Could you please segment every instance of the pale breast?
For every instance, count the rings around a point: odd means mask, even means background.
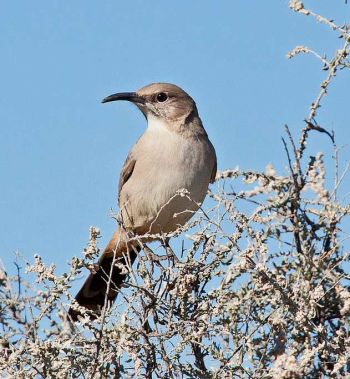
[[[133,173],[120,192],[120,202],[121,212],[125,225],[139,233],[149,232],[153,233],[174,231],[179,225],[183,225],[191,217],[198,207],[197,203],[201,203],[205,196],[214,164],[215,158],[210,142],[205,139],[185,138],[178,134],[165,129],[153,130],[148,129],[135,146],[133,153],[137,157]],[[186,189],[189,193],[191,200],[186,197],[176,193],[181,189]],[[175,219],[174,214],[179,214]]]

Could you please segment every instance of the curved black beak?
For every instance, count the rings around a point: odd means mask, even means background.
[[[102,100],[102,103],[106,103],[107,102],[123,100],[128,101],[135,103],[144,103],[145,101],[142,97],[138,96],[136,92],[121,92],[123,93],[118,93],[108,96]]]

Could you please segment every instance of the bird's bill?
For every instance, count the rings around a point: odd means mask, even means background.
[[[138,96],[136,92],[122,92],[120,93],[113,94],[109,96],[108,96],[102,100],[102,103],[112,102],[113,101],[117,101],[121,100],[128,101],[135,103],[144,103],[144,99],[142,97]]]

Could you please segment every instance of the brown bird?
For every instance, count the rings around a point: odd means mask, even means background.
[[[145,234],[171,233],[186,223],[193,215],[205,198],[209,183],[214,181],[217,168],[216,154],[199,117],[195,102],[188,94],[176,85],[164,83],[155,83],[144,87],[136,92],[119,93],[106,97],[102,103],[125,99],[135,104],[147,118],[147,129],[132,148],[127,157],[120,175],[118,200],[122,224],[116,231],[99,260],[97,272],[90,274],[75,298],[78,303],[89,310],[92,319],[98,315],[105,303],[111,304],[115,299],[121,286],[127,275],[124,266],[132,264],[141,248],[136,239],[130,239],[130,233],[137,236],[145,243],[153,239],[148,237],[141,238]],[[69,313],[73,320],[77,320],[79,312],[70,307]],[[191,199],[178,193],[182,189],[187,190]],[[111,274],[111,285],[107,294],[107,281]],[[116,264],[112,267],[113,259]]]

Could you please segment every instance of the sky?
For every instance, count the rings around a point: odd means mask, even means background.
[[[262,171],[270,162],[283,173],[287,162],[281,138],[284,134],[284,125],[288,124],[296,138],[325,74],[319,61],[311,56],[299,56],[292,60],[286,59],[286,53],[297,45],[306,45],[330,57],[343,42],[327,27],[290,10],[287,1],[235,0],[212,1],[208,0],[143,1],[38,0],[34,2],[20,1],[3,2],[0,7],[1,84],[0,109],[0,257],[10,271],[17,251],[30,260],[38,252],[47,263],[55,263],[62,271],[71,257],[80,255],[88,240],[90,224],[102,230],[101,247],[106,244],[115,227],[110,210],[117,211],[117,188],[120,170],[129,150],[146,126],[143,116],[133,105],[124,102],[101,104],[101,98],[116,92],[134,91],[150,82],[171,82],[183,87],[196,101],[203,123],[216,149],[219,170],[237,167]],[[350,75],[344,70],[331,86],[318,120],[323,127],[334,130],[341,147],[341,165],[349,159],[348,141],[350,137],[348,104]],[[340,24],[350,19],[350,6],[339,0],[305,1],[305,6],[333,19]],[[310,141],[310,150],[332,152],[326,135],[314,135]]]

